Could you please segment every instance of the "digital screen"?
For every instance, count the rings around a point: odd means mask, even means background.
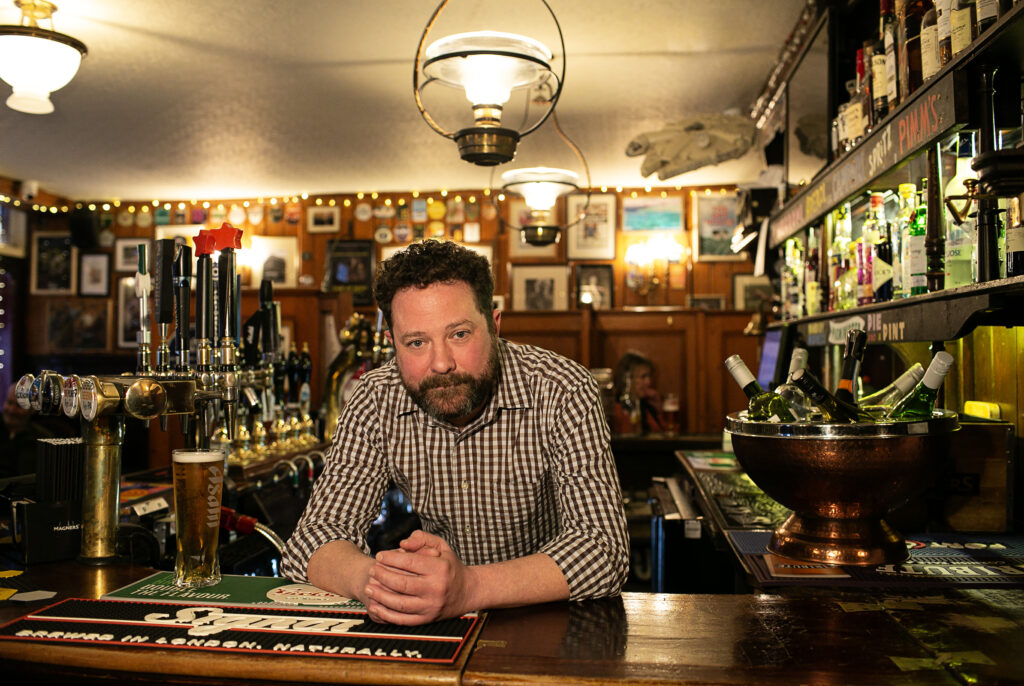
[[[766,332],[761,352],[760,361],[756,377],[761,387],[767,390],[773,389],[776,372],[781,349],[783,329],[771,329]]]

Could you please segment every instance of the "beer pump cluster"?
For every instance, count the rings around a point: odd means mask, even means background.
[[[258,310],[242,327],[240,317],[240,289],[236,269],[236,250],[241,248],[241,231],[226,223],[216,230],[201,230],[195,238],[195,342],[191,333],[193,266],[192,248],[169,239],[155,241],[151,270],[145,245],[140,243],[136,290],[140,317],[136,369],[118,376],[64,375],[46,370],[20,378],[15,393],[20,407],[44,414],[61,414],[80,418],[86,454],[80,561],[98,566],[115,560],[122,444],[127,416],[148,422],[156,419],[166,432],[169,416],[176,416],[187,449],[221,448],[229,457],[229,464],[276,456],[318,443],[307,397],[290,423],[284,420],[282,379],[284,356],[280,348],[280,307],[273,299],[270,281],[261,283]],[[152,365],[149,301],[152,294],[153,318],[159,337]],[[272,415],[275,420],[269,433],[264,426],[264,420]]]

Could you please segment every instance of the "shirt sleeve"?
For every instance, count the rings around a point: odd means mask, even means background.
[[[326,455],[324,470],[315,483],[314,490],[294,531],[287,543],[282,563],[282,575],[298,582],[308,583],[307,569],[310,558],[322,545],[337,540],[351,541],[365,553],[370,553],[365,534],[378,514],[388,482],[388,474],[382,448],[379,415],[370,385],[360,383],[343,409],[330,447]]]
[[[619,481],[610,445],[610,434],[596,383],[588,373],[578,387],[560,397],[552,426],[554,433],[552,448],[561,526],[559,534],[539,550],[553,559],[564,574],[570,589],[570,601],[617,595],[626,581],[629,568],[629,540]]]

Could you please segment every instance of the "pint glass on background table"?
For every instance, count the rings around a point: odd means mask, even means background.
[[[177,554],[173,581],[177,587],[194,588],[210,586],[219,582],[221,577],[217,552],[224,471],[224,453],[219,450],[173,450],[172,454],[177,548]]]

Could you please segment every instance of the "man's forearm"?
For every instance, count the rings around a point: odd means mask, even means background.
[[[544,554],[538,553],[524,557],[497,563],[467,567],[470,578],[468,585],[469,595],[465,603],[465,611],[505,607],[513,607],[568,599],[570,590],[564,575],[552,558]]]
[[[323,545],[311,556],[307,569],[307,576],[312,584],[323,589],[365,602],[364,591],[368,577],[368,572],[374,561],[363,553],[358,547],[349,541],[337,540]]]

